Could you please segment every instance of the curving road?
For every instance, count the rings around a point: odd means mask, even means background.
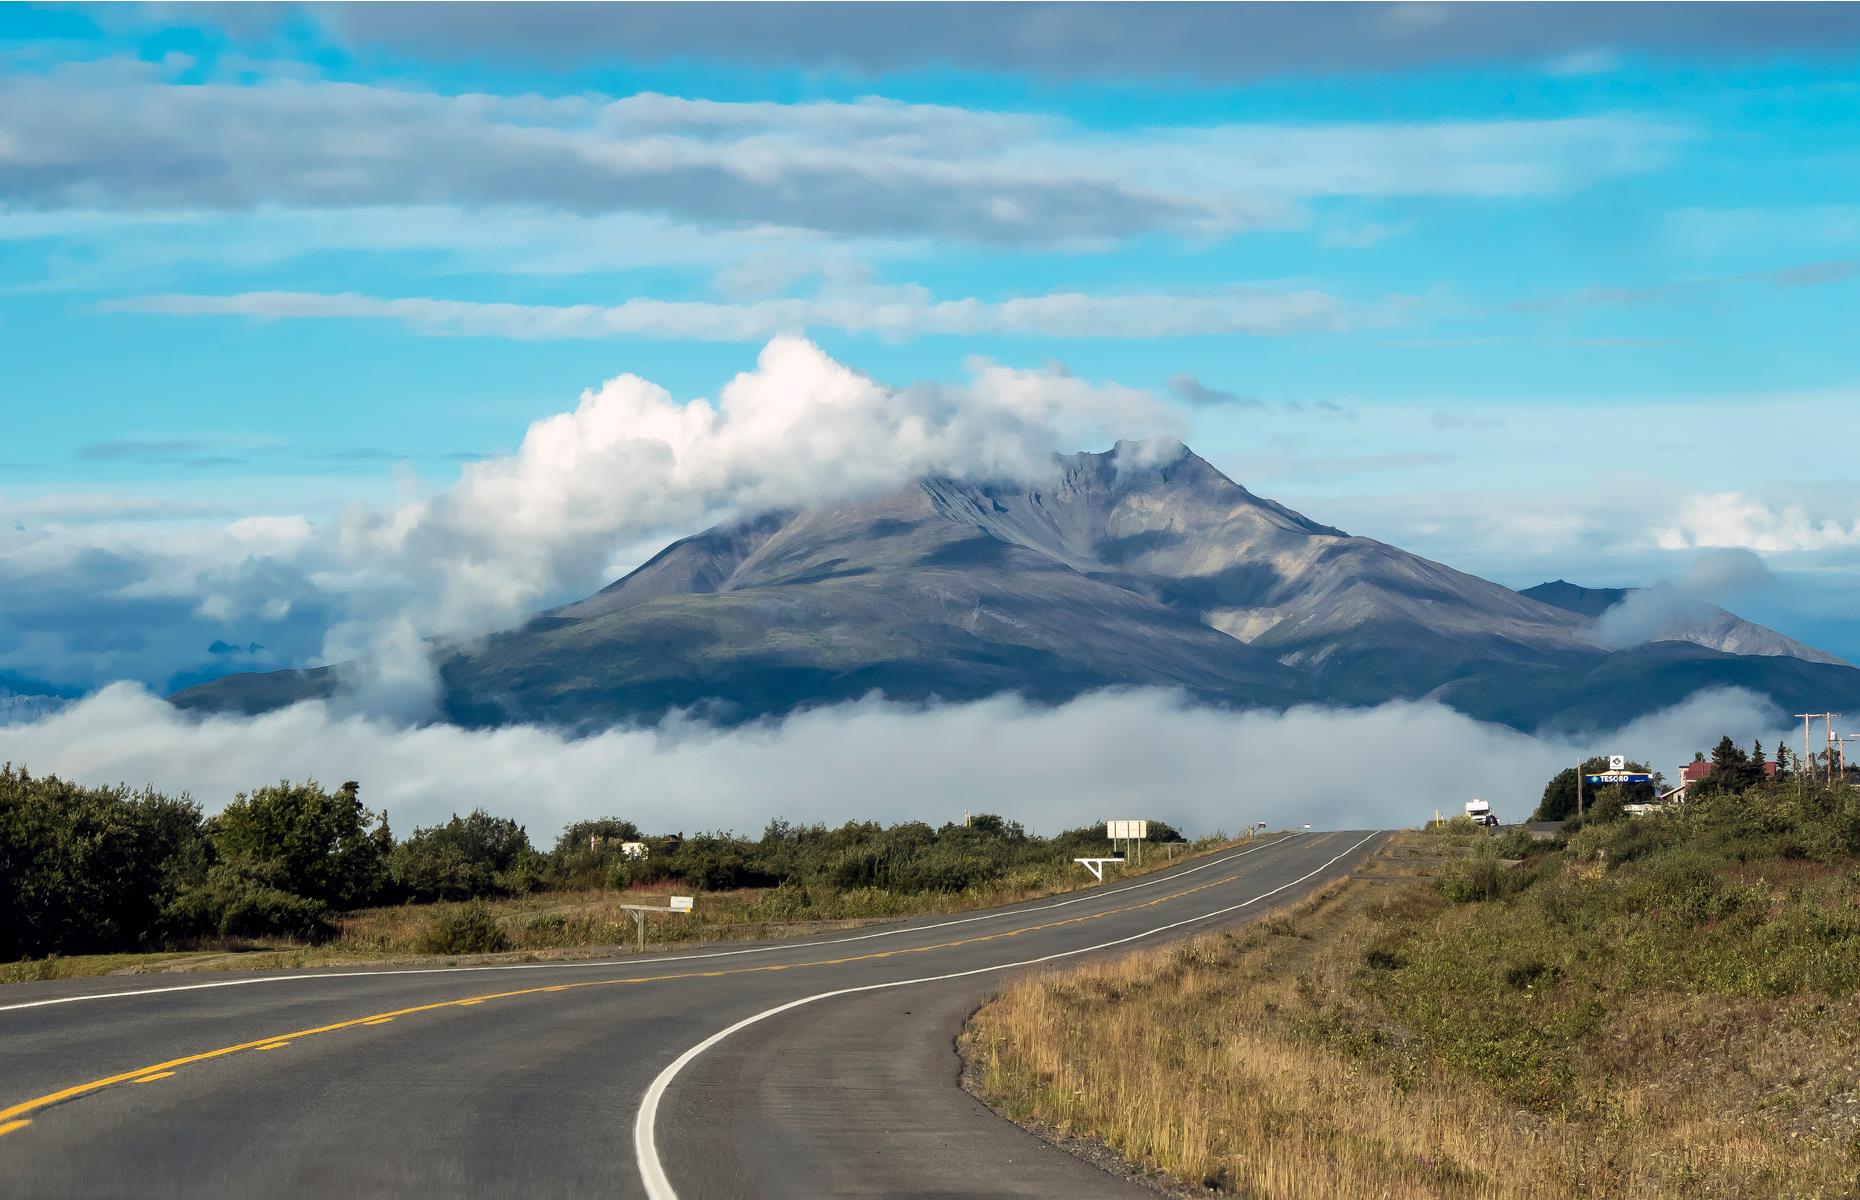
[[[1383,834],[1299,833],[1068,897],[815,939],[592,962],[185,978],[187,983],[103,978],[0,988],[0,1195],[11,1196],[686,1196],[1127,1196],[1143,1192],[1003,1122],[959,1089],[953,1038],[968,1013],[1010,973],[1244,920],[1322,885],[1377,849]]]

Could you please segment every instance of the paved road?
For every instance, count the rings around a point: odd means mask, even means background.
[[[953,1038],[967,1014],[1010,973],[1247,919],[1320,886],[1375,850],[1382,834],[1301,833],[1070,897],[805,941],[669,953],[607,962],[471,968],[63,981],[0,988],[0,1196],[686,1196],[1130,1196],[1134,1187],[1052,1148],[994,1116],[957,1087]]]

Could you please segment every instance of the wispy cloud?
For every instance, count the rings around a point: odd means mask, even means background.
[[[538,4],[514,8],[469,4],[333,6],[318,10],[337,40],[356,47],[387,47],[422,57],[475,59],[492,52],[548,63],[705,58],[765,65],[825,66],[869,74],[944,66],[1071,78],[1153,76],[1230,80],[1277,76],[1391,71],[1476,63],[1547,64],[1552,71],[1596,70],[1613,51],[1712,57],[1758,50],[1834,55],[1860,42],[1860,16],[1840,5],[1769,6],[1756,4],[1567,6],[1563,5],[1367,3],[1341,7],[1276,4],[1178,5],[1107,3],[1056,10],[1033,4],[843,6],[820,4],[734,7],[728,21],[687,5]],[[181,20],[170,8],[158,19]]]
[[[1232,288],[1210,293],[1047,294],[1003,299],[937,299],[918,286],[862,285],[824,289],[814,297],[773,299],[740,303],[635,298],[616,305],[540,305],[420,298],[386,298],[348,293],[258,292],[229,295],[154,295],[105,302],[102,309],[183,317],[228,316],[265,320],[336,319],[392,321],[424,334],[534,339],[630,337],[750,342],[788,331],[827,330],[900,338],[934,335],[1024,334],[1056,337],[1145,338],[1214,334],[1270,336],[1335,332],[1361,325],[1397,322],[1411,303],[1399,296],[1369,307],[1355,306],[1322,291]]]
[[[198,468],[239,465],[246,460],[242,454],[230,453],[227,442],[213,439],[175,438],[113,439],[87,443],[74,450],[74,458],[88,462],[130,462]]]
[[[1626,286],[1596,286],[1517,301],[1506,306],[1513,311],[1535,312],[1569,308],[1638,305],[1684,295],[1750,284],[1759,284],[1782,289],[1808,287],[1845,282],[1860,277],[1860,258],[1841,258],[1718,275],[1697,276],[1646,285]],[[1622,339],[1592,339],[1590,344],[1623,344]]]
[[[1193,407],[1202,408],[1245,408],[1260,409],[1266,407],[1265,401],[1260,398],[1231,391],[1207,386],[1192,374],[1180,373],[1169,379],[1170,390],[1177,397]]]
[[[1430,123],[1170,126],[1116,132],[1086,131],[1058,117],[869,98],[850,102],[722,102],[648,94],[625,96],[452,95],[364,85],[283,80],[257,85],[170,85],[146,65],[106,61],[0,80],[0,192],[24,207],[132,211],[419,206],[548,210],[583,215],[672,213],[692,225],[787,226],[844,235],[923,236],[969,241],[1051,244],[1121,238],[1152,232],[1212,235],[1296,221],[1300,201],[1324,196],[1507,196],[1553,194],[1660,164],[1685,133],[1667,124],[1627,115],[1527,121],[1446,121]]]

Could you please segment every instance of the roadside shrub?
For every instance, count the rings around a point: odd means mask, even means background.
[[[313,779],[297,784],[286,782],[240,794],[207,824],[216,858],[270,888],[336,908],[352,908],[380,900],[388,882],[387,858],[392,841],[384,813],[379,816],[362,807],[357,783],[346,783],[333,793],[324,791]]]
[[[390,864],[393,881],[405,897],[415,900],[458,900],[526,893],[540,886],[545,862],[532,848],[523,827],[513,820],[475,810],[464,818],[455,814],[444,824],[416,829],[413,835],[392,850]]]
[[[1498,899],[1504,892],[1504,869],[1495,858],[1478,857],[1440,878],[1439,887],[1444,897],[1454,903],[1474,903]]]
[[[424,953],[453,955],[498,952],[509,948],[509,940],[488,907],[481,903],[473,902],[448,909],[433,915],[420,939],[419,947]]]
[[[259,879],[230,864],[215,865],[204,884],[186,894],[177,905],[177,911],[185,915],[187,924],[202,933],[231,937],[277,937],[319,942],[330,935],[329,908],[320,901],[297,895]]]
[[[175,898],[203,877],[209,860],[199,807],[186,797],[172,798],[149,791],[84,787],[50,776],[36,778],[9,764],[0,768],[0,960],[58,952],[67,954],[142,948],[158,944],[170,933]]]
[[[559,887],[577,887],[596,886],[607,878],[613,867],[625,860],[621,847],[626,843],[644,841],[642,833],[634,822],[612,817],[573,822],[563,830],[548,858],[548,869],[552,884]]]

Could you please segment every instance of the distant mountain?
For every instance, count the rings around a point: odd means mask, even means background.
[[[0,725],[25,723],[56,713],[71,703],[74,693],[53,689],[48,685],[38,685],[0,679]]]
[[[1633,589],[1625,588],[1587,588],[1559,579],[1521,590],[1520,594],[1561,609],[1593,619],[1624,601]]]
[[[1679,683],[1738,679],[1788,706],[1813,698],[1860,697],[1860,671],[1836,665],[1752,657],[1708,652],[1678,667],[1665,649],[1609,652],[1590,637],[1591,617],[1306,518],[1233,482],[1191,452],[1121,443],[1110,452],[1062,457],[1050,481],[1000,486],[930,477],[873,500],[765,515],[684,538],[606,589],[489,638],[437,647],[447,718],[475,726],[534,721],[587,729],[691,707],[716,720],[742,720],[879,692],[898,701],[961,700],[1012,691],[1048,703],[1107,686],[1168,686],[1211,704],[1280,706],[1305,700],[1357,704],[1436,695],[1470,713],[1529,729],[1583,715],[1581,679],[1615,690],[1609,703],[1648,712]],[[334,675],[323,670],[233,675],[173,696],[181,707],[256,712],[332,691]]]
[[[1673,605],[1670,612],[1657,608],[1650,614],[1656,621],[1645,640],[1649,642],[1687,642],[1733,655],[1784,656],[1827,665],[1850,666],[1844,659],[1747,620],[1714,605],[1693,601]],[[1617,609],[1632,597],[1649,598],[1647,590],[1622,588],[1591,589],[1557,579],[1522,590],[1521,594],[1594,620]]]

